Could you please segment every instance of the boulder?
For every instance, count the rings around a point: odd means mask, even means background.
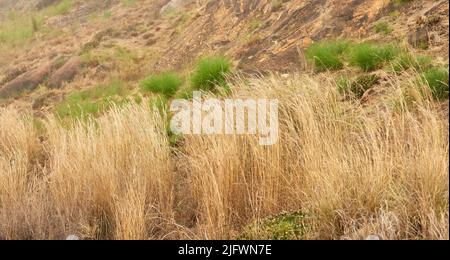
[[[48,82],[47,86],[51,88],[60,88],[63,84],[63,83],[71,81],[79,72],[81,69],[83,65],[83,63],[82,59],[78,56],[73,56],[75,57],[70,58],[66,63],[53,73]]]
[[[7,98],[20,93],[27,90],[33,90],[45,81],[51,72],[51,68],[52,68],[51,64],[46,64],[41,66],[27,72],[19,76],[2,87],[0,87],[0,98]]]

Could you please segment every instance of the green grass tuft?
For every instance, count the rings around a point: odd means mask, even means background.
[[[338,70],[344,67],[342,55],[348,50],[350,46],[349,42],[345,41],[326,41],[313,44],[307,51],[307,56],[309,60],[313,61],[316,71]]]
[[[449,72],[448,68],[431,68],[423,72],[422,77],[421,76],[422,81],[426,83],[429,87],[432,95],[435,99],[440,100],[449,99]]]
[[[399,51],[397,48],[392,45],[380,45],[369,43],[362,43],[353,47],[350,54],[350,63],[354,66],[358,67],[367,72],[375,70],[380,68],[387,62],[391,61],[398,55]]]
[[[415,56],[414,54],[407,52],[405,52],[401,54],[392,62],[392,68],[395,73],[399,73],[401,72],[412,68],[418,71],[422,71],[432,67],[432,62],[433,62],[431,57],[423,55]]]
[[[178,90],[181,85],[182,85],[183,81],[179,76],[174,73],[170,72],[160,74],[152,75],[142,81],[140,85],[143,91],[149,91],[155,93],[161,94],[168,98],[172,97]]]
[[[230,73],[231,69],[231,64],[229,60],[224,57],[208,57],[200,60],[197,65],[196,69],[193,74],[191,78],[191,85],[193,90],[199,90],[212,91],[217,85],[227,90],[229,88],[226,81],[226,76]]]
[[[390,34],[393,30],[389,23],[385,21],[380,22],[376,23],[374,27],[374,31],[377,33],[381,33],[386,35]]]

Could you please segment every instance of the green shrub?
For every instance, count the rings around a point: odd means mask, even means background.
[[[389,24],[388,22],[383,21],[375,24],[374,29],[376,33],[382,33],[386,35],[390,34],[393,30]]]
[[[229,89],[226,81],[226,77],[230,72],[231,68],[231,64],[227,58],[223,57],[208,57],[200,60],[197,65],[196,69],[193,74],[191,78],[191,84],[193,90],[199,90],[212,91],[216,86],[220,86],[225,89]]]
[[[168,98],[172,97],[176,93],[183,82],[179,76],[174,73],[170,72],[160,74],[152,75],[145,79],[141,82],[141,86],[142,90],[161,94]]]
[[[435,99],[439,100],[448,99],[449,97],[449,72],[448,68],[431,68],[425,71],[422,75],[422,81],[426,83],[429,87],[432,95]]]
[[[373,86],[379,82],[380,78],[378,75],[372,74],[365,75],[367,74],[359,76],[355,81],[354,80],[351,84],[350,89],[353,94],[355,94],[356,97],[360,98],[364,95],[366,91],[373,87]]]
[[[313,61],[316,71],[338,70],[343,68],[342,55],[347,51],[350,46],[349,42],[343,41],[327,41],[323,42],[315,43],[307,49],[307,56],[309,60]]]
[[[240,240],[299,240],[304,238],[305,230],[305,215],[300,212],[296,212],[292,213],[285,213],[269,218],[259,221],[250,225],[246,227],[242,233],[238,238]]]
[[[428,56],[423,55],[417,56],[408,52],[407,52],[400,54],[392,63],[392,67],[394,71],[394,72],[398,73],[408,69],[413,68],[419,71],[421,71],[430,68],[432,64],[432,58]]]
[[[380,45],[369,43],[362,43],[353,47],[350,54],[350,63],[353,65],[358,67],[367,72],[375,70],[381,68],[385,63],[393,60],[398,54],[398,49],[391,45]]]

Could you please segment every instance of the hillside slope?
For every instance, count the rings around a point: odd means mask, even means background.
[[[15,33],[6,31],[0,51],[3,57],[0,63],[0,96],[3,100],[13,96],[21,96],[20,100],[30,105],[35,98],[17,93],[30,93],[40,85],[59,89],[65,84],[65,89],[55,92],[60,93],[95,85],[113,76],[134,84],[140,79],[151,73],[169,70],[187,72],[198,58],[205,55],[224,55],[232,59],[239,69],[246,72],[277,71],[284,73],[308,69],[304,51],[314,42],[341,37],[345,38],[386,42],[406,42],[421,36],[426,29],[427,51],[421,51],[440,59],[443,63],[448,62],[448,1],[430,1],[422,0],[400,5],[395,4],[391,1],[369,0],[324,1],[303,0],[281,1],[268,0],[190,1],[145,0],[135,1],[112,1],[62,1],[57,8],[47,7],[38,11],[27,8],[20,10],[20,1],[11,2],[19,9],[17,14],[23,13],[38,20],[37,28],[22,39],[8,39],[6,33]],[[389,35],[374,32],[374,27],[378,21],[387,21],[394,30]],[[119,48],[126,51],[130,61],[118,64],[114,57],[114,50]],[[30,19],[16,18],[17,30],[30,30]],[[130,71],[129,75],[122,71],[117,77],[117,66],[126,66],[120,70]],[[21,1],[30,4],[40,5],[40,1]],[[430,18],[437,22],[430,24],[425,23]],[[8,5],[9,1],[3,1],[3,6]]]

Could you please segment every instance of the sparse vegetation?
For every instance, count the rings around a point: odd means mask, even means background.
[[[376,33],[382,33],[386,35],[390,34],[393,30],[389,23],[385,21],[382,21],[375,24],[374,29]]]
[[[125,84],[119,81],[112,81],[107,84],[97,86],[87,90],[77,91],[68,95],[62,102],[57,105],[55,110],[58,117],[63,120],[84,119],[91,117],[98,117],[103,112],[109,108],[114,104],[120,104],[126,101],[127,91]]]
[[[54,5],[49,7],[47,11],[48,14],[53,15],[61,15],[65,14],[71,10],[73,6],[73,0],[62,0],[60,1]]]

